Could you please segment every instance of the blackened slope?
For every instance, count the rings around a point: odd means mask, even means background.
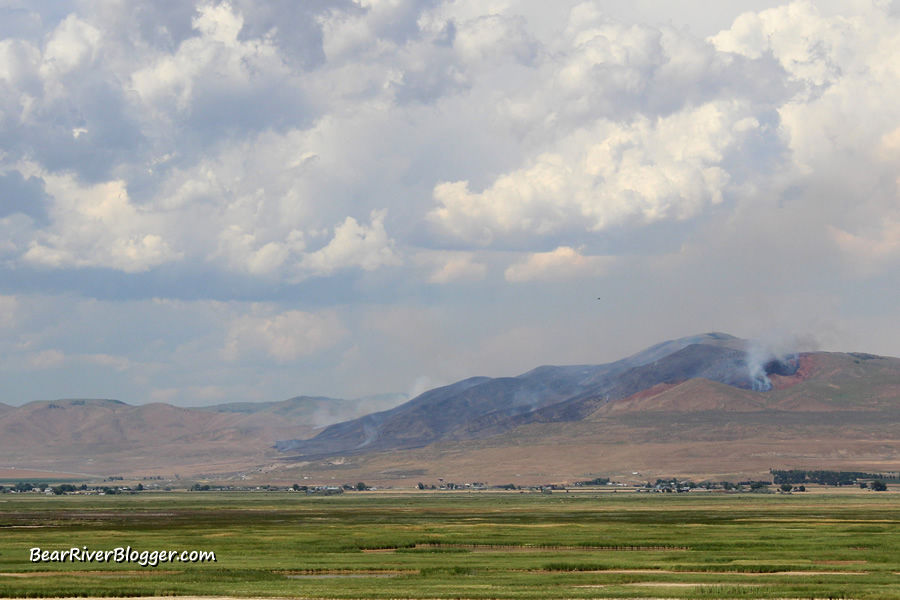
[[[429,432],[434,424],[447,419],[457,407],[455,400],[469,388],[493,380],[485,377],[475,377],[446,386],[427,391],[406,403],[389,410],[373,413],[359,418],[329,426],[312,440],[287,440],[278,442],[275,448],[281,451],[299,452],[305,455],[312,455],[336,452],[346,452],[363,447],[375,449],[389,447],[389,443],[396,443],[397,439],[388,440],[381,434],[383,426],[387,425],[388,431],[397,431],[402,428],[390,423],[406,423],[404,438],[408,439],[407,447],[415,447],[415,440],[432,438]]]
[[[741,377],[731,372],[730,367],[746,371],[746,364],[739,361],[744,352],[733,348],[742,341],[724,334],[705,334],[664,342],[625,359],[604,365],[543,366],[513,378],[474,378],[428,392],[397,408],[331,426],[311,440],[290,440],[277,443],[277,449],[310,456],[421,447],[442,440],[460,440],[481,438],[503,432],[532,421],[578,420],[595,410],[610,398],[622,398],[663,381],[684,380],[705,373],[720,381],[733,384]]]
[[[608,403],[631,396],[659,384],[678,383],[691,379],[702,378],[745,389],[752,388],[752,382],[747,365],[745,352],[727,346],[692,344],[647,364],[642,364],[623,370],[614,368],[606,377],[594,379],[576,394],[563,400],[540,407],[529,413],[501,415],[493,412],[457,427],[448,439],[472,439],[505,432],[530,422],[553,422],[576,421],[583,419]]]
[[[547,422],[581,420],[608,402],[628,397],[659,384],[677,383],[696,378],[703,378],[746,389],[750,388],[752,384],[747,365],[745,352],[731,348],[699,344],[693,344],[646,365],[638,366],[597,385],[577,396],[538,411],[533,420]]]
[[[279,442],[275,448],[284,451],[296,452],[306,455],[421,447],[442,439],[466,439],[483,434],[495,433],[492,422],[507,422],[511,417],[530,414],[537,409],[569,398],[583,389],[582,380],[594,377],[603,366],[577,366],[573,367],[542,367],[523,376],[512,378],[494,378],[478,377],[426,392],[402,406],[328,427],[312,440],[294,440]]]
[[[611,374],[628,369],[628,359],[607,365],[543,366],[517,377],[496,378],[476,377],[426,392],[401,406],[328,427],[313,439],[280,441],[276,446],[277,450],[299,453],[304,456],[390,449],[421,447],[442,439],[468,439],[496,433],[498,423],[505,424],[515,417],[531,414],[535,410],[564,400],[582,392],[589,381],[604,380]],[[502,425],[499,431],[505,431],[509,427]]]

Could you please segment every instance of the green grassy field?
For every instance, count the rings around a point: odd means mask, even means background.
[[[900,598],[900,503],[896,494],[822,495],[711,495],[431,493],[386,494],[367,493],[320,497],[289,493],[180,493],[113,496],[0,495],[0,597],[37,597],[174,595],[342,598]],[[172,562],[153,567],[111,562],[30,562],[31,548],[57,552],[86,546],[91,551],[131,546],[136,551],[173,550],[214,551],[217,562],[192,563]]]

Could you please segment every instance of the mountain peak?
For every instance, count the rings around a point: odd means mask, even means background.
[[[328,427],[312,440],[286,440],[277,444],[278,450],[298,452],[304,456],[422,447],[441,440],[477,439],[511,430],[526,423],[576,421],[583,419],[603,406],[660,384],[677,383],[696,378],[704,378],[747,390],[766,391],[772,387],[768,374],[787,375],[796,370],[796,364],[765,351],[750,351],[758,345],[725,333],[711,332],[684,337],[660,343],[616,362],[599,365],[540,366],[517,377],[473,378],[427,392],[393,409]]]

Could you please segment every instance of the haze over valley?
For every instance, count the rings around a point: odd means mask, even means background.
[[[770,469],[808,468],[879,472],[896,470],[900,456],[900,359],[862,353],[782,352],[719,332],[665,341],[627,358],[603,365],[541,366],[516,377],[473,377],[425,392],[409,401],[398,395],[352,400],[300,397],[280,402],[231,404],[186,409],[160,403],[134,407],[115,400],[59,400],[0,407],[0,452],[16,467],[112,476],[198,476],[222,480],[362,480],[402,485],[409,479],[476,481],[506,480],[571,483],[592,473],[617,477],[688,476],[699,478],[765,474]]]

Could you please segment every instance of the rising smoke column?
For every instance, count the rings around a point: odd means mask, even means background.
[[[799,366],[799,355],[794,352],[776,352],[771,349],[756,342],[752,342],[746,353],[747,371],[750,388],[754,391],[766,392],[772,390],[772,382],[768,376],[772,374],[785,375],[793,375]]]

